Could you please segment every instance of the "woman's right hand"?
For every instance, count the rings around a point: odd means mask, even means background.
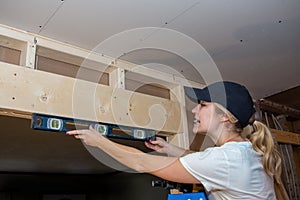
[[[145,146],[159,153],[167,154],[169,156],[176,157],[180,157],[186,154],[187,152],[187,151],[183,149],[168,143],[163,138],[157,137],[156,136],[156,140],[151,140],[147,142],[145,142]]]
[[[155,151],[159,153],[168,154],[169,154],[168,149],[168,145],[170,145],[170,144],[166,142],[163,138],[157,137],[156,136],[156,140],[154,140],[146,141],[145,144],[146,147]]]

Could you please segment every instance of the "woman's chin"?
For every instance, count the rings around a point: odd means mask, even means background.
[[[202,130],[198,127],[194,127],[193,129],[193,133],[196,134],[206,135],[207,132]]]
[[[198,127],[194,125],[193,129],[193,133],[196,134],[197,134],[199,130],[198,131]]]

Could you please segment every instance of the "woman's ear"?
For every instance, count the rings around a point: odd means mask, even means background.
[[[220,115],[220,121],[222,122],[226,122],[230,121],[230,119],[225,113],[224,115]]]

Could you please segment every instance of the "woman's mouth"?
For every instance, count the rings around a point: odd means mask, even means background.
[[[196,119],[194,121],[194,125],[199,125],[200,124],[200,120]]]

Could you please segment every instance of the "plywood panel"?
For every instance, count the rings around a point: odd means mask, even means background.
[[[40,70],[53,73],[62,75],[74,78],[77,78],[85,80],[102,84],[107,85],[109,85],[109,77],[108,73],[106,73],[82,67],[72,64],[60,61],[45,57],[39,56],[37,58],[37,69]]]
[[[170,99],[170,91],[169,89],[164,87],[157,84],[150,84],[144,83],[137,81],[129,79],[126,79],[126,89],[129,90],[136,92],[143,93],[141,94],[146,94],[154,96],[161,97],[166,99]]]
[[[19,65],[20,63],[20,59],[21,51],[19,50],[9,48],[1,46],[0,47],[0,61],[9,63]]]
[[[5,63],[0,63],[0,93],[5,94],[0,100],[0,108],[21,110],[27,112],[34,112],[50,114],[61,116],[72,117],[94,121],[95,120],[109,123],[133,126],[141,126],[146,128],[162,130],[167,132],[176,133],[181,122],[180,107],[178,102],[173,101],[157,97],[136,93],[122,89],[113,88],[108,86],[93,83],[37,70],[28,69]]]

